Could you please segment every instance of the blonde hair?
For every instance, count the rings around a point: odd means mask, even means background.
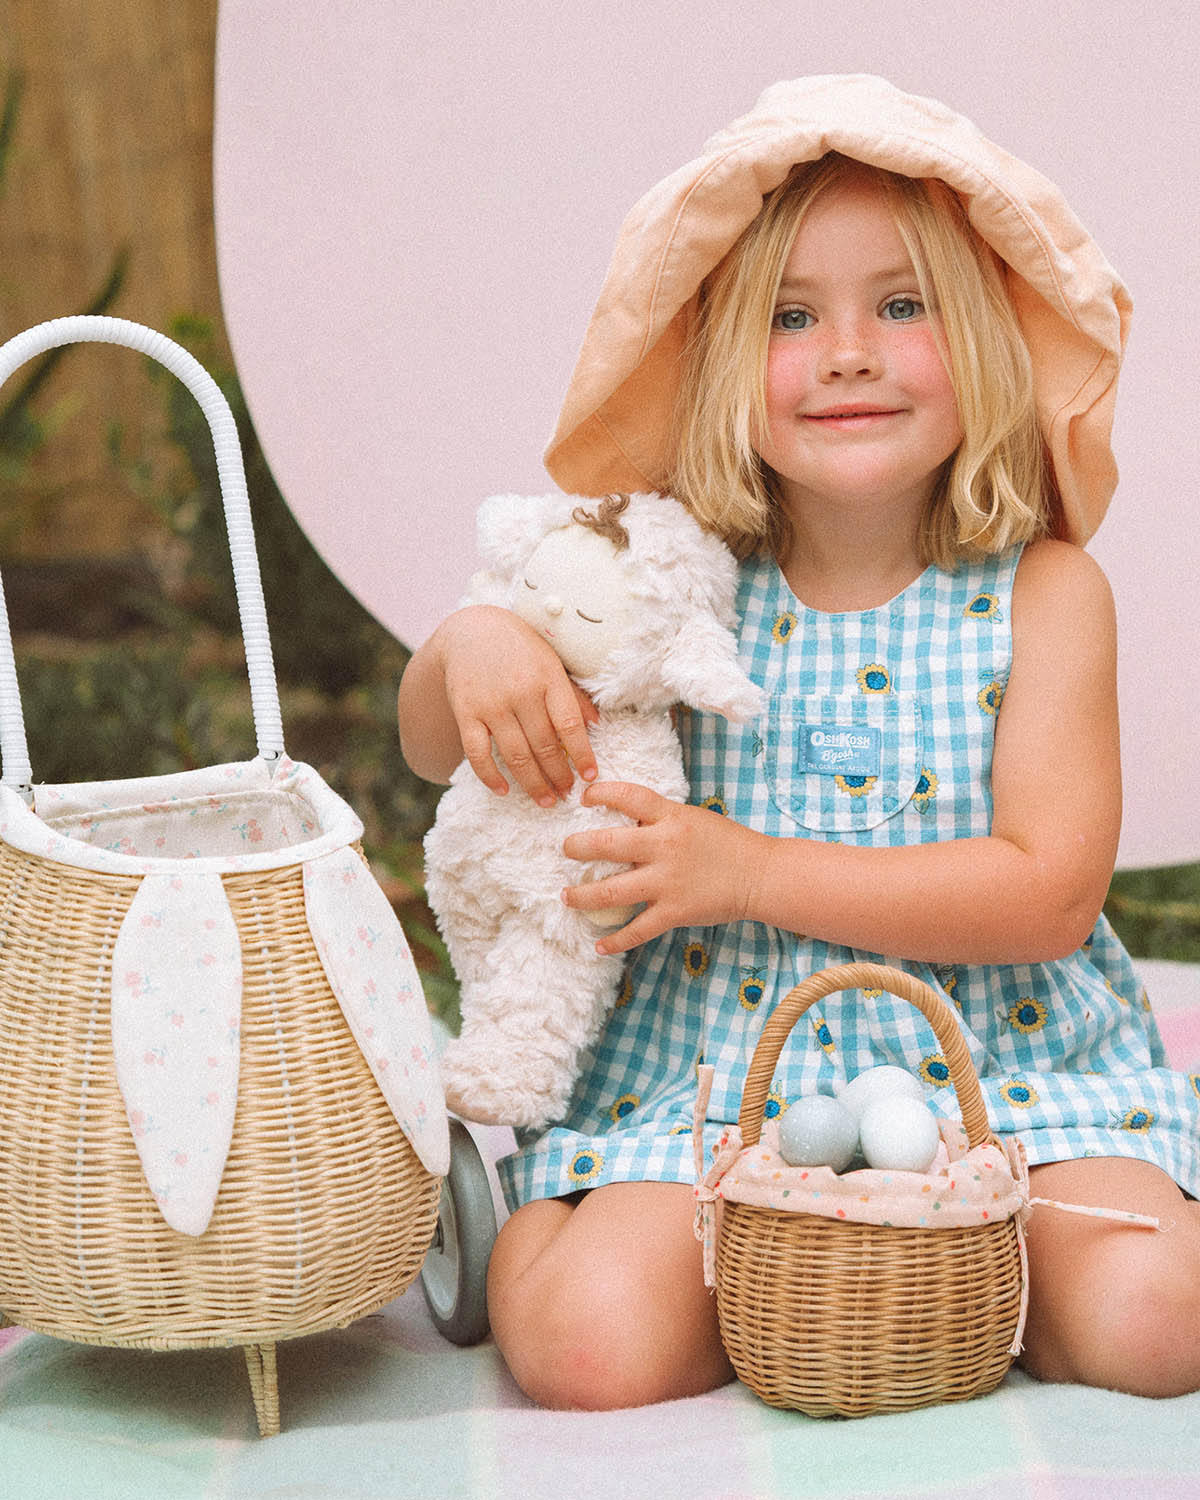
[[[851,173],[866,174],[881,185],[910,258],[955,390],[964,437],[935,484],[919,533],[922,559],[952,571],[963,557],[994,553],[1048,531],[1054,494],[1052,475],[1035,413],[1031,361],[1005,286],[1003,264],[971,226],[959,198],[939,180],[908,178],[831,153],[798,167],[765,200],[762,210],[701,287],[698,316],[685,351],[674,433],[670,488],[741,557],[766,546],[780,554],[787,542],[787,522],[779,503],[776,477],[755,451],[755,434],[765,426],[765,373],[772,315],[782,273],[801,220],[816,196]]]

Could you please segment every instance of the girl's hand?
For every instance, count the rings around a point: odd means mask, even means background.
[[[620,825],[573,834],[564,841],[564,853],[577,860],[601,860],[630,865],[630,869],[603,879],[572,886],[562,893],[566,905],[584,912],[645,904],[629,924],[597,941],[598,954],[622,953],[674,927],[709,925],[747,918],[763,837],[716,812],[672,801],[645,787],[615,782],[594,784],[583,792],[583,805],[606,806],[636,821],[637,826]]]
[[[599,717],[589,697],[571,680],[553,649],[524,622],[505,609],[476,605],[459,611],[441,626],[440,650],[446,701],[455,720],[464,755],[483,784],[501,796],[510,789],[493,755],[493,745],[514,779],[539,805],[550,806],[569,791],[574,779],[572,765],[586,781],[595,778],[596,766],[585,726]]]

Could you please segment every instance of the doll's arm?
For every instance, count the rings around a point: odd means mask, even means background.
[[[492,751],[501,756],[513,777],[535,801],[549,805],[569,791],[574,778],[571,764],[585,780],[595,777],[595,764],[585,727],[596,715],[590,701],[570,680],[553,650],[531,628],[509,611],[491,606],[469,606],[449,616],[409,661],[398,694],[398,718],[402,751],[411,768],[430,781],[445,782],[464,756],[488,789],[501,795],[509,790]]]
[[[706,811],[666,801],[640,788],[599,785],[585,792],[585,801],[602,802],[640,821],[637,828],[604,830],[568,840],[567,852],[576,858],[601,857],[629,863],[630,872],[565,894],[569,905],[648,903],[625,929],[602,940],[603,952],[622,951],[672,927],[751,919],[863,950],[934,962],[1014,963],[1039,961],[1072,952],[1088,935],[1101,908],[1115,859],[1121,809],[1115,673],[1115,617],[1107,582],[1093,560],[1065,543],[1043,542],[1025,550],[1013,596],[1014,664],[997,724],[993,766],[993,824],[990,836],[897,848],[866,848],[760,835]]]

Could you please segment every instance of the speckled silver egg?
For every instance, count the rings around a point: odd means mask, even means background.
[[[923,1172],[928,1170],[936,1155],[940,1138],[937,1120],[932,1111],[922,1101],[900,1096],[878,1099],[865,1109],[859,1123],[859,1134],[862,1153],[870,1167],[888,1170]]]
[[[780,1123],[779,1151],[788,1165],[809,1167],[827,1165],[837,1172],[844,1170],[855,1156],[858,1145],[858,1125],[853,1115],[835,1097],[811,1094],[791,1102]]]
[[[903,1068],[892,1065],[883,1065],[863,1071],[849,1080],[837,1093],[838,1100],[860,1121],[866,1109],[877,1100],[901,1097],[923,1102],[925,1095],[924,1087],[917,1077]]]

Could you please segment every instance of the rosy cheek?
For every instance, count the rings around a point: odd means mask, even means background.
[[[914,339],[910,351],[910,377],[921,391],[935,398],[953,398],[953,387],[951,377],[938,346],[933,329],[925,325],[920,339]]]

